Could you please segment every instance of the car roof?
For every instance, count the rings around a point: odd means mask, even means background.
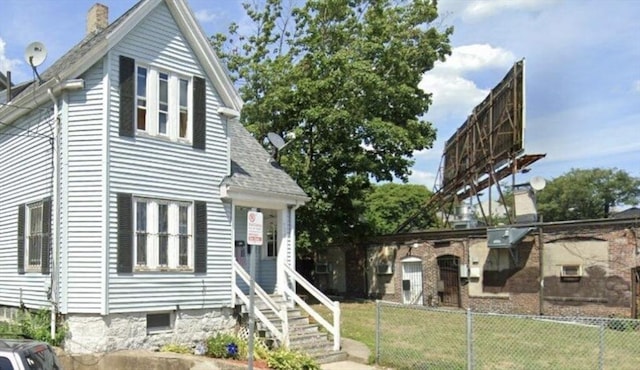
[[[9,350],[14,350],[12,351],[28,349],[40,345],[47,349],[48,345],[43,342],[25,339],[0,339],[0,350],[4,349]]]

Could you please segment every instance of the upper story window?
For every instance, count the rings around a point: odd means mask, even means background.
[[[146,131],[147,98],[147,69],[139,66],[137,69],[137,78],[136,82],[137,86],[136,91],[136,98],[137,126],[136,126],[138,130]]]
[[[171,72],[162,71],[152,67],[138,65],[136,68],[137,72],[136,85],[136,127],[138,132],[143,132],[150,135],[166,137],[172,140],[179,140],[190,141],[191,125],[192,119],[189,108],[192,104],[192,98],[189,92],[192,88],[191,79]]]
[[[134,137],[139,134],[161,137],[180,142],[190,143],[194,149],[206,150],[207,137],[207,83],[203,77],[182,75],[168,70],[161,70],[155,67],[137,62],[131,58],[121,55],[119,61],[119,135],[123,137]]]

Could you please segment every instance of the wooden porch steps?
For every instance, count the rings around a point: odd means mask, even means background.
[[[347,353],[341,350],[337,351],[333,351],[333,342],[327,333],[320,330],[319,324],[311,323],[308,316],[302,312],[298,307],[287,309],[290,349],[308,354],[320,364],[347,360]],[[264,302],[256,303],[256,310],[260,310],[280,331],[282,328],[282,323],[278,316],[265,306]],[[271,334],[267,328],[257,319],[256,324],[258,335],[263,338],[268,342],[271,340]],[[278,295],[272,295],[271,299],[280,307],[286,303],[283,297]],[[243,306],[243,311],[248,317],[248,307]]]

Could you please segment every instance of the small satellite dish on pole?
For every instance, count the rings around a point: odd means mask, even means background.
[[[267,137],[269,141],[275,148],[279,150],[283,148],[285,146],[285,142],[283,138],[279,135],[276,133],[272,132],[268,132]]]
[[[40,66],[45,60],[47,56],[47,50],[44,44],[40,42],[32,42],[26,47],[24,55],[25,60],[32,68],[34,72],[38,78],[39,82],[43,82],[42,81],[37,71],[36,67]]]
[[[546,184],[546,182],[544,178],[540,176],[536,176],[532,178],[531,177],[530,184],[531,188],[536,191],[539,191],[545,188]]]

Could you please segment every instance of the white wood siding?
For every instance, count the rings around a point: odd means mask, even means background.
[[[39,272],[28,272],[20,276],[17,271],[17,231],[18,205],[33,202],[51,196],[52,186],[52,150],[49,138],[52,132],[50,124],[52,115],[51,104],[42,106],[9,127],[0,126],[0,295],[0,305],[17,306],[22,303],[31,308],[48,307],[47,286],[51,278],[50,274],[44,275]]]
[[[78,312],[96,313],[100,312],[102,297],[101,281],[102,253],[104,246],[101,233],[102,227],[102,154],[103,114],[103,88],[102,84],[103,68],[100,61],[82,76],[85,82],[85,90],[69,93],[64,99],[69,121],[67,126],[62,128],[62,158],[61,175],[63,188],[61,233],[63,250],[68,251],[61,256],[61,271],[63,279],[61,291],[61,312]]]
[[[111,85],[109,193],[109,312],[114,312],[163,310],[179,308],[200,308],[229,306],[231,302],[231,272],[232,250],[230,212],[221,201],[219,195],[219,185],[226,173],[228,164],[226,153],[227,141],[221,120],[216,112],[221,103],[211,84],[207,79],[207,128],[206,151],[197,150],[188,145],[140,135],[133,138],[120,137],[118,132],[119,96],[118,89],[119,55],[124,55],[155,67],[183,74],[204,77],[204,73],[185,40],[180,33],[166,5],[162,4],[155,9],[122,40],[110,53],[111,66],[110,81]],[[183,273],[146,273],[118,274],[116,270],[117,246],[117,216],[116,197],[119,191],[136,195],[188,201],[199,200],[207,202],[208,220],[208,250],[206,274]]]

